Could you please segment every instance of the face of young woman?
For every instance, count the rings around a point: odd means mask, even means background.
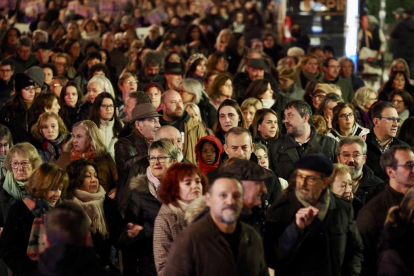
[[[58,138],[59,134],[59,127],[58,122],[55,118],[51,117],[49,117],[43,124],[41,127],[41,132],[44,138],[50,141],[52,141]]]
[[[393,83],[392,85],[394,89],[399,90],[404,90],[405,84],[405,79],[403,75],[401,74],[397,74],[393,81]]]
[[[81,190],[91,193],[97,193],[99,189],[99,182],[97,173],[94,167],[89,165],[85,168],[84,176],[84,180],[80,189]]]
[[[315,74],[317,72],[318,68],[318,63],[317,59],[312,58],[308,60],[308,61],[304,66],[304,70],[311,74]]]
[[[185,176],[184,179],[180,180],[179,183],[180,192],[179,193],[180,200],[188,204],[192,202],[195,199],[201,196],[203,191],[200,177],[196,174],[195,174],[191,176]]]
[[[196,66],[195,72],[194,72],[196,76],[203,77],[205,75],[206,69],[206,62],[207,61],[203,60]]]
[[[274,93],[274,92],[271,87],[270,83],[269,82],[267,89],[260,97],[262,99],[269,100],[273,99]]]
[[[73,148],[79,152],[83,153],[86,152],[90,151],[91,147],[91,139],[85,128],[81,126],[77,126],[73,128],[73,134],[72,132],[73,138]]]
[[[221,128],[225,134],[230,128],[237,127],[239,122],[241,119],[238,114],[235,108],[234,108],[230,106],[224,106],[220,109],[219,114],[219,121]]]
[[[49,85],[51,84],[53,77],[53,71],[49,68],[45,67],[47,68],[43,68],[43,71],[45,75],[44,82]]]
[[[257,111],[255,107],[253,106],[249,106],[248,108],[242,111],[243,115],[244,118],[248,127],[250,127],[253,121],[256,111]]]
[[[161,91],[156,87],[152,87],[146,91],[147,94],[151,100],[153,107],[157,109],[160,105],[161,97]]]
[[[221,93],[222,96],[229,99],[232,97],[233,93],[233,85],[232,80],[228,79],[220,89]]]
[[[255,154],[258,159],[259,163],[260,166],[266,169],[270,168],[269,167],[269,164],[268,157],[264,150],[263,149],[259,149],[255,151]]]
[[[53,112],[57,114],[58,114],[60,109],[60,106],[57,99],[54,99],[52,105],[53,106],[49,109],[47,108],[43,108],[46,110],[44,111]]]
[[[96,97],[101,93],[104,92],[103,89],[103,88],[100,84],[96,82],[91,82],[93,83],[89,83],[88,86],[89,99],[92,104],[94,102]]]
[[[107,121],[112,120],[114,113],[115,106],[114,105],[113,101],[109,98],[104,98],[100,107],[100,118],[103,120]]]
[[[57,203],[61,196],[63,188],[63,186],[58,186],[60,187],[53,188],[47,192],[45,200],[47,202],[51,205],[53,206]]]
[[[64,97],[66,105],[70,107],[75,107],[78,100],[78,95],[76,87],[72,86],[70,86],[66,88],[65,97]]]
[[[35,96],[35,87],[33,86],[30,86],[23,88],[21,91],[23,99],[23,100],[28,101],[33,101]]]
[[[202,147],[201,150],[201,156],[203,163],[205,163],[207,165],[213,165],[216,159],[217,154],[216,152],[216,148],[209,142],[205,142]]]
[[[352,129],[353,126],[355,122],[354,115],[350,116],[348,115],[352,113],[353,113],[352,109],[348,107],[344,107],[339,113],[338,120],[338,122],[340,129],[347,130]],[[340,116],[345,114],[349,116],[343,117]]]
[[[262,123],[258,125],[258,131],[264,139],[273,138],[274,138],[277,132],[278,128],[278,124],[277,117],[273,114],[269,113],[264,116]]]
[[[226,61],[224,57],[221,57],[218,61],[216,65],[216,70],[217,70],[221,72],[226,70]]]

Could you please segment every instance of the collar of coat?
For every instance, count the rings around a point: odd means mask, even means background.
[[[150,193],[149,185],[151,185],[145,173],[141,175],[138,175],[130,179],[130,183],[129,186],[131,191],[133,191],[135,190],[141,193],[147,194],[151,194]]]
[[[288,134],[286,134],[284,138],[284,145],[285,149],[300,147],[298,143],[292,135]],[[311,125],[311,135],[309,140],[305,143],[304,144],[312,145],[312,144],[315,139],[317,135],[317,132],[314,126]]]

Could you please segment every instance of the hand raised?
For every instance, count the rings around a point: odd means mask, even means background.
[[[135,238],[143,228],[142,226],[136,224],[130,223],[128,223],[127,226],[128,227],[127,234],[130,238]]]
[[[318,209],[312,206],[310,206],[308,207],[299,209],[297,213],[296,214],[296,224],[300,229],[304,229],[305,227],[309,226],[316,216],[318,215],[319,211]]]

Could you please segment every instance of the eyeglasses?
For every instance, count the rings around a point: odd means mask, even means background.
[[[350,112],[352,113],[346,114],[342,114],[338,116],[340,119],[348,119],[348,117],[354,117],[354,113]]]
[[[0,148],[6,147],[5,148],[9,147],[9,143],[3,143],[5,144],[0,143]]]
[[[405,163],[407,164],[400,165],[396,165],[396,167],[404,167],[406,170],[411,171],[412,171],[414,167],[414,163]]]
[[[395,122],[399,123],[401,120],[401,118],[397,117],[380,117],[380,119],[386,119],[386,120],[388,123]]]
[[[338,66],[335,66],[331,65],[333,66],[328,66],[328,68],[335,68],[340,69],[342,67]]]
[[[61,87],[63,85],[59,84],[55,83],[54,85],[53,83],[53,87]]]
[[[103,107],[105,109],[113,109],[114,107],[114,105],[112,104],[106,105],[108,104],[102,104],[101,107]]]
[[[399,104],[405,102],[402,100],[393,100],[392,103],[396,103]]]
[[[318,178],[311,176],[303,176],[299,174],[296,174],[296,182],[302,181],[302,180],[308,185],[315,185],[317,181],[322,179],[323,178]]]
[[[312,95],[312,98],[318,98],[319,100],[323,100],[324,99],[326,95],[324,94],[318,94],[316,95]]]
[[[20,167],[24,169],[29,168],[31,164],[32,163],[25,161],[27,162],[18,163],[20,162],[12,162],[10,163],[12,168],[14,169],[18,169]]]
[[[155,163],[156,161],[160,163],[164,163],[166,160],[167,159],[171,157],[169,156],[160,156],[156,157],[152,156],[153,157],[148,157],[149,162],[151,163]]]
[[[138,82],[138,80],[135,80],[131,81],[129,80],[125,82],[128,84],[135,84],[133,83],[137,84]]]
[[[342,153],[340,154],[345,160],[349,160],[352,156],[353,159],[357,159],[364,154],[359,153],[355,153],[351,155],[352,154],[346,153]]]

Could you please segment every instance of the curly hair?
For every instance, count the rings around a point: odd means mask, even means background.
[[[195,174],[200,178],[202,186],[202,191],[203,195],[206,191],[208,186],[208,181],[205,175],[202,173],[198,167],[191,163],[176,163],[171,166],[168,169],[161,184],[159,192],[160,201],[164,204],[171,204],[177,207],[179,206],[176,200],[180,199],[180,187],[179,182],[184,180],[185,176],[192,176]]]
[[[61,117],[55,113],[53,112],[44,112],[38,119],[36,123],[32,126],[31,131],[33,137],[40,141],[42,141],[45,139],[42,133],[42,130],[45,123],[49,118],[53,118],[57,120],[58,126],[59,136],[67,136],[69,133]]]

